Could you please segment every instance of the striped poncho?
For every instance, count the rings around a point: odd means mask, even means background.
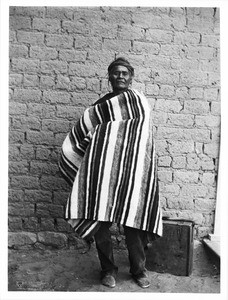
[[[93,235],[99,227],[101,221],[108,221],[147,231],[162,236],[162,224],[158,193],[155,151],[151,118],[151,111],[147,99],[136,90],[127,90],[127,91],[104,102],[88,108],[66,137],[62,146],[61,157],[59,165],[63,175],[71,183],[72,187],[67,203],[66,212],[66,218],[81,238],[87,238]]]

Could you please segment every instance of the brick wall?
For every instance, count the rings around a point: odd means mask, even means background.
[[[220,122],[220,111],[219,34],[219,10],[215,8],[170,8],[76,7],[10,7],[9,80],[9,227],[9,246],[14,248],[33,247],[80,247],[84,244],[77,239],[64,219],[64,211],[69,188],[61,176],[57,165],[60,147],[67,133],[86,107],[108,91],[107,74],[107,66],[117,56],[125,56],[135,68],[135,77],[133,87],[144,92],[150,100],[153,109],[157,148],[161,199],[165,216],[189,218],[195,221],[195,237],[200,239],[213,231],[219,146]],[[115,240],[122,244],[121,236],[117,236]]]

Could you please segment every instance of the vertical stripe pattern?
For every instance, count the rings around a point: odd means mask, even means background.
[[[109,221],[154,233],[162,236],[162,227],[156,168],[156,159],[150,107],[146,98],[136,90],[129,90],[121,94],[87,109],[68,135],[63,143],[59,166],[64,176],[73,186],[67,202],[66,217],[77,233],[84,238],[95,232],[99,225],[99,221]]]

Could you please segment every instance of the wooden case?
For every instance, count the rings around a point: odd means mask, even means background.
[[[159,238],[153,242],[148,248],[146,255],[147,260],[146,264],[146,268],[150,271],[165,273],[170,273],[176,275],[184,276],[188,276],[191,274],[193,265],[193,230],[194,224],[192,221],[175,219],[163,219],[163,237]]]

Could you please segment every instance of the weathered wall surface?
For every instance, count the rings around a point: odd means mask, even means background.
[[[64,210],[69,189],[58,170],[59,149],[67,133],[85,108],[96,100],[108,90],[107,75],[107,66],[117,56],[125,56],[135,68],[136,76],[132,86],[143,91],[150,100],[153,109],[156,132],[160,187],[160,191],[164,215],[191,219],[195,220],[195,237],[201,238],[213,231],[219,146],[220,120],[220,104],[219,89],[220,85],[219,62],[219,11],[215,8],[174,8],[56,7],[10,7],[10,19],[9,70],[10,74],[9,159],[9,246],[17,248],[30,247],[81,247],[81,242],[76,239],[70,228],[64,220]]]

